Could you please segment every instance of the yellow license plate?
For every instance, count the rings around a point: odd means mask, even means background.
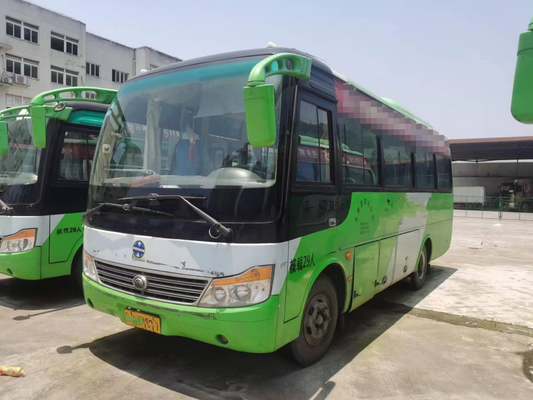
[[[128,309],[124,310],[125,315],[124,322],[128,325],[156,333],[161,334],[161,325],[159,317],[144,313]]]

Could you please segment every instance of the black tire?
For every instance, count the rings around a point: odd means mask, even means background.
[[[80,251],[75,257],[72,264],[71,268],[71,272],[70,279],[75,289],[81,291],[82,289],[82,284],[83,264],[82,255]]]
[[[530,212],[531,210],[531,204],[527,202],[525,202],[521,204],[520,209],[521,212]]]
[[[418,290],[424,286],[427,276],[429,272],[429,266],[427,256],[427,248],[425,245],[420,256],[417,268],[411,275],[410,283],[413,290]]]
[[[337,323],[338,313],[338,304],[336,290],[331,280],[327,276],[323,275],[318,278],[313,286],[306,302],[302,319],[299,337],[290,344],[292,354],[297,363],[305,367],[313,364],[320,360],[326,353],[330,345],[334,335]]]

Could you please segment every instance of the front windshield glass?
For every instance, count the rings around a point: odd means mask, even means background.
[[[38,179],[38,173],[41,151],[32,144],[31,123],[30,118],[17,118],[8,120],[8,132],[9,150],[8,154],[4,156],[0,156],[0,186],[11,185],[31,185],[36,183]]]
[[[133,81],[125,85],[108,111],[101,133],[91,183],[95,187],[100,187],[102,194],[109,186],[127,188],[142,187],[166,189],[208,189],[228,187],[261,188],[272,186],[276,180],[277,144],[269,148],[255,148],[248,143],[245,120],[243,94],[250,72],[260,58],[248,59],[167,72]],[[275,86],[277,118],[279,122],[280,95],[282,78],[275,75],[266,81]]]

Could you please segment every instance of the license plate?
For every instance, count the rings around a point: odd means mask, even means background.
[[[144,313],[128,309],[124,310],[125,315],[124,322],[128,325],[138,328],[156,333],[161,335],[161,325],[159,317]]]

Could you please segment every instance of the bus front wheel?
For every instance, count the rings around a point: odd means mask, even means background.
[[[293,357],[300,365],[305,367],[313,364],[322,358],[327,351],[331,343],[336,327],[338,315],[338,305],[335,287],[329,277],[323,275],[318,278],[314,284],[308,297],[302,318],[300,333],[299,337],[290,344]]]
[[[71,273],[70,278],[73,285],[77,290],[82,290],[82,282],[83,266],[82,253],[78,252],[75,257],[72,263],[71,269]]]
[[[424,284],[426,280],[428,272],[427,248],[427,247],[425,245],[420,256],[417,269],[411,274],[411,278],[410,282],[412,290],[417,290],[421,288]]]

